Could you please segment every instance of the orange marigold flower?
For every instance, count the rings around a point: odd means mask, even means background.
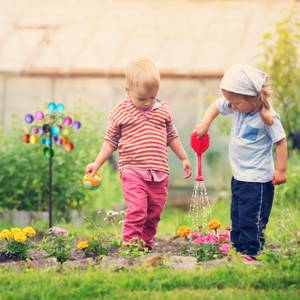
[[[216,230],[220,228],[221,224],[219,220],[211,220],[208,224],[209,229],[212,230]]]
[[[79,249],[83,250],[88,247],[88,241],[82,241],[77,244],[77,249]]]
[[[178,229],[177,234],[180,238],[181,237],[185,238],[190,234],[191,230],[190,228],[184,225],[182,226]]]

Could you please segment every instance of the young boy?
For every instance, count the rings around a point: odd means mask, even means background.
[[[181,161],[184,172],[184,178],[191,177],[191,165],[187,155],[183,148],[168,106],[165,102],[161,102],[156,98],[160,83],[160,75],[158,69],[149,59],[140,58],[130,62],[127,67],[125,90],[127,94],[126,98],[117,105],[111,114],[104,143],[95,161],[86,167],[86,172],[93,176],[117,148],[119,152],[119,165],[123,194],[128,206],[123,229],[123,242],[127,243],[136,238],[144,240],[146,248],[152,250],[153,240],[161,214],[167,199],[168,191],[168,180],[169,174],[167,148],[168,145]]]

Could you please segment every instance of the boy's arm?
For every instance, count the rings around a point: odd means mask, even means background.
[[[95,161],[87,165],[85,172],[91,176],[92,178],[95,174],[100,168],[104,163],[112,154],[118,147],[118,143],[120,136],[120,129],[116,122],[114,120],[114,111],[111,115],[110,119],[111,119],[109,123],[106,131],[106,135],[104,139],[104,142],[99,153],[96,158]]]
[[[95,161],[87,165],[86,168],[85,172],[91,176],[93,178],[96,173],[104,163],[112,154],[115,150],[111,145],[109,142],[105,141],[104,142],[99,153],[96,158]]]
[[[205,113],[203,118],[200,123],[196,126],[196,134],[200,137],[206,134],[213,120],[218,116],[219,112],[218,107],[217,109],[216,101],[214,101],[209,107]]]
[[[100,168],[106,160],[108,160],[115,150],[106,140],[103,144],[100,151],[95,160],[96,165],[97,163],[98,168]]]
[[[275,185],[278,185],[286,182],[286,167],[288,154],[287,147],[287,142],[285,137],[284,139],[283,139],[276,143],[276,155],[275,172],[272,179],[272,183]]]
[[[184,173],[184,178],[188,178],[191,176],[192,170],[191,164],[187,155],[181,143],[180,138],[177,137],[177,138],[172,139],[169,143],[169,145],[172,150],[176,155],[182,162]]]

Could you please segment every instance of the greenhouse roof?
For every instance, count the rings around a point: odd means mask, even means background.
[[[273,28],[274,24],[285,14],[290,6],[290,1],[198,1],[178,0],[174,1],[162,0],[85,0],[0,0],[0,72],[34,75],[58,75],[75,76],[79,75],[98,76],[104,75],[117,76],[122,73],[127,62],[136,56],[145,56],[153,59],[165,74],[205,74],[211,76],[222,72],[232,63],[255,63],[257,56],[260,52],[259,46],[263,33]]]

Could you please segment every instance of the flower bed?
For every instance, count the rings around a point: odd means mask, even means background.
[[[206,232],[198,230],[197,231],[193,231],[188,227],[184,225],[179,228],[177,233],[177,237],[185,239],[187,243],[181,247],[181,253],[184,255],[192,256],[196,257],[198,262],[203,261],[216,259],[224,257],[229,255],[235,252],[232,248],[230,237],[230,231],[232,229],[228,226],[225,227],[225,231],[220,231],[221,225],[218,220],[211,220],[208,224],[208,228],[210,231]]]
[[[143,241],[137,239],[125,245],[121,245],[120,237],[118,235],[119,227],[123,222],[124,212],[120,212],[108,211],[107,213],[102,210],[97,213],[96,218],[86,218],[87,226],[93,230],[94,234],[88,238],[78,240],[74,235],[69,233],[66,229],[56,226],[49,229],[40,242],[33,243],[36,232],[32,227],[4,229],[0,232],[0,256],[3,260],[21,260],[36,259],[48,257],[54,257],[59,263],[63,263],[69,260],[83,259],[85,257],[90,257],[94,258],[105,255],[129,257],[134,258],[149,254],[148,250],[144,245]],[[177,236],[168,240],[160,240],[155,246],[152,252],[165,254],[191,256],[196,257],[198,262],[200,261],[211,260],[227,256],[233,251],[231,246],[230,237],[230,228],[226,226],[225,231],[220,231],[221,225],[218,220],[211,220],[208,224],[209,232],[193,231],[187,226],[182,226],[178,229]],[[104,230],[103,222],[107,222],[112,225],[113,232],[108,232]]]
[[[28,253],[29,249],[33,247],[32,244],[32,238],[34,238],[37,232],[33,228],[29,226],[22,229],[18,228],[4,229],[0,232],[0,257],[3,261],[3,259],[11,259],[22,260],[30,258]]]

